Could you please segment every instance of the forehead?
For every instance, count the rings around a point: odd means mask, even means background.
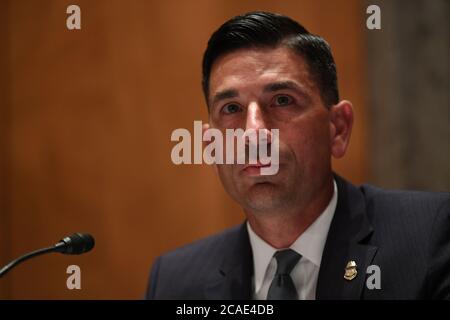
[[[315,85],[310,78],[307,64],[303,58],[291,49],[283,47],[273,49],[269,48],[259,49],[240,49],[224,55],[218,58],[212,66],[210,77],[210,96],[216,92],[231,88],[242,89],[246,87],[254,87],[276,81],[283,81],[290,80],[295,82],[302,87],[311,89]]]

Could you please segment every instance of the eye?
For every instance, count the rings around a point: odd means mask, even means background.
[[[240,106],[234,103],[231,103],[226,105],[222,108],[222,112],[226,114],[230,114],[239,112],[241,110]]]
[[[293,103],[293,98],[287,95],[279,95],[275,97],[275,101],[274,102],[276,106],[287,106]]]

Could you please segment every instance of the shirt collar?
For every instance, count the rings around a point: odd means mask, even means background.
[[[328,205],[318,218],[304,231],[290,247],[293,250],[302,255],[302,257],[312,262],[315,266],[320,267],[323,252],[329,229],[336,207],[338,194],[336,182],[333,180],[334,189],[332,197]],[[262,285],[266,271],[273,256],[278,249],[274,248],[255,233],[247,221],[247,227],[253,254],[254,268],[254,278],[256,291]]]

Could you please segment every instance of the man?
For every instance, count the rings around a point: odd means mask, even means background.
[[[229,20],[212,35],[203,58],[203,88],[209,111],[209,124],[203,129],[216,128],[222,131],[228,128],[267,130],[279,129],[279,171],[274,175],[261,175],[262,163],[248,164],[216,165],[218,174],[227,192],[244,210],[247,220],[244,224],[156,258],[152,270],[147,295],[149,299],[385,299],[450,298],[450,195],[446,194],[397,191],[388,191],[368,185],[356,187],[332,172],[331,157],[340,158],[345,154],[350,138],[353,120],[352,104],[348,101],[339,99],[335,64],[328,44],[288,17],[264,12],[253,12]]]

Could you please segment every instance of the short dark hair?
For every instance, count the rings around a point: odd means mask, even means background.
[[[300,24],[287,16],[273,13],[257,11],[237,16],[227,21],[214,32],[209,40],[203,57],[202,70],[202,85],[207,104],[208,104],[209,86],[210,75],[212,66],[216,59],[223,55],[239,49],[248,48],[260,48],[284,46],[292,49],[304,58],[309,68],[309,72],[319,88],[323,102],[328,107],[339,102],[336,68],[329,44],[322,38],[310,33]]]

